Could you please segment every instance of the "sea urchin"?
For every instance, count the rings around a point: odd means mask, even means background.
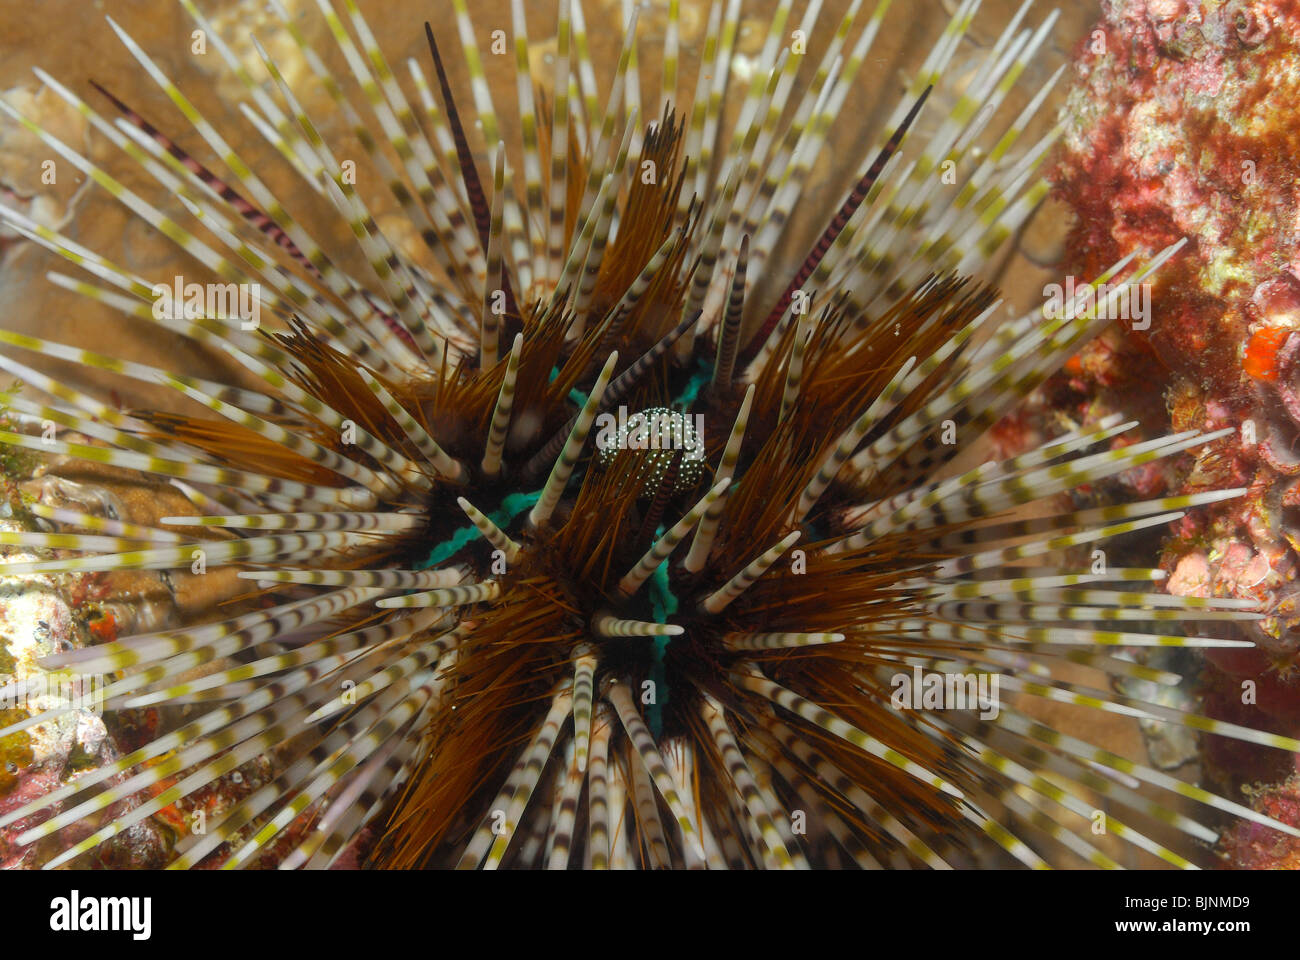
[[[0,541],[51,557],[7,563],[6,576],[132,570],[209,572],[230,565],[249,583],[240,605],[193,624],[48,656],[44,666],[109,677],[101,695],[110,709],[188,704],[178,727],[0,817],[45,868],[74,862],[108,839],[262,757],[275,764],[256,789],[177,841],[170,866],[330,866],[369,827],[373,865],[742,867],[958,865],[1008,861],[1118,864],[1096,839],[1097,797],[1107,803],[1103,831],[1180,867],[1204,861],[1215,830],[1165,805],[1170,794],[1298,836],[1296,829],[1040,723],[1020,707],[1037,697],[1296,750],[1298,742],[1057,679],[1066,662],[1167,683],[1170,676],[1110,654],[1116,647],[1249,645],[1149,629],[1252,618],[1239,602],[1148,593],[1160,570],[1109,567],[1101,550],[1076,570],[1066,554],[1242,492],[1231,490],[1074,510],[1057,496],[1218,438],[1193,432],[1109,448],[1132,425],[1109,421],[963,472],[952,461],[1105,325],[1115,300],[1145,281],[1180,245],[1107,271],[1108,295],[1013,319],[972,276],[1045,196],[1034,170],[1056,135],[1020,142],[1050,83],[992,139],[996,111],[1053,26],[1023,29],[1024,5],[926,136],[909,136],[979,4],[962,2],[892,116],[862,149],[861,172],[780,296],[759,303],[753,280],[776,261],[814,163],[883,22],[887,0],[864,19],[854,0],[795,96],[818,1],[790,33],[791,0],[780,1],[733,130],[721,123],[741,2],[714,0],[689,115],[677,107],[678,1],[669,2],[659,120],[640,125],[634,14],[603,104],[590,60],[581,2],[560,0],[550,109],[537,109],[522,0],[510,5],[522,128],[507,148],[464,0],[454,0],[477,123],[464,123],[430,28],[433,83],[418,62],[398,81],[354,1],[315,0],[365,100],[358,108],[277,0],[271,6],[363,148],[366,174],[385,183],[428,249],[418,264],[383,233],[356,187],[357,166],[321,138],[290,81],[260,44],[261,82],[189,0],[179,0],[248,92],[243,114],[350,228],[374,276],[359,282],[319,246],[226,140],[118,24],[109,24],[215,156],[201,161],[101,86],[115,123],[42,71],[39,78],[157,182],[159,207],[1,100],[0,110],[186,252],[204,284],[152,283],[9,207],[2,221],[91,275],[51,279],[139,320],[223,352],[250,372],[257,389],[189,377],[22,335],[0,333],[3,343],[173,388],[213,416],[116,408],[5,356],[0,365],[52,400],[13,397],[3,443],[139,472],[182,491],[195,511],[142,527],[64,507]],[[49,721],[59,710],[39,710],[0,730],[1,738]],[[640,418],[666,430],[613,429],[593,456],[592,433]],[[484,137],[489,185],[478,174],[472,128]]]

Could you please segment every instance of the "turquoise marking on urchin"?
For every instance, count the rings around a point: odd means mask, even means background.
[[[688,410],[697,398],[699,393],[706,383],[711,381],[714,371],[714,364],[706,360],[697,357],[694,364],[695,368],[675,403],[683,408]]]
[[[655,637],[653,641],[653,661],[651,676],[655,691],[655,701],[649,705],[647,721],[656,740],[663,734],[663,706],[670,699],[664,660],[668,647],[672,641],[672,637]],[[658,566],[645,585],[651,604],[654,622],[664,624],[678,609],[678,600],[669,585],[668,564],[666,560]],[[705,385],[711,380],[714,368],[712,363],[697,358],[695,368],[685,386],[674,402],[674,406],[688,411]],[[574,390],[569,398],[579,405],[585,403],[586,397]],[[655,533],[655,540],[666,531],[662,524]]]
[[[588,395],[582,392],[576,386],[568,393],[568,399],[581,409],[586,403]],[[559,372],[559,366],[553,366],[548,377],[548,383],[557,379]]]
[[[511,494],[504,498],[498,509],[485,515],[503,531],[521,514],[532,507],[540,498],[542,492],[540,488],[536,492]],[[472,523],[459,529],[448,539],[437,544],[423,562],[417,565],[417,569],[426,569],[437,565],[455,554],[474,538],[482,535]]]
[[[653,662],[651,678],[655,686],[655,700],[649,707],[647,720],[655,738],[661,736],[663,727],[663,706],[669,695],[664,660],[671,637],[653,637]],[[655,623],[664,624],[678,610],[678,600],[668,584],[667,561],[663,561],[646,583]],[[521,514],[532,507],[541,497],[540,489],[534,492],[509,494],[497,509],[486,515],[503,531]],[[445,561],[481,534],[475,526],[468,524],[434,547],[425,561],[417,565],[417,569],[427,569]],[[703,387],[712,377],[713,365],[700,359],[676,402],[686,410],[694,403]],[[574,387],[567,398],[580,408],[585,405],[588,395]],[[553,381],[558,377],[559,367],[552,367],[548,380]],[[655,533],[656,539],[666,531],[662,524]]]

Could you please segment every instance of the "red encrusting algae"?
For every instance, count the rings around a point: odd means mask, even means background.
[[[1205,711],[1219,719],[1300,731],[1300,587],[1296,583],[1300,525],[1290,508],[1300,505],[1300,234],[1300,124],[1294,107],[1300,96],[1300,4],[1292,0],[1104,0],[1102,18],[1079,48],[1062,145],[1053,172],[1058,194],[1077,215],[1067,243],[1066,270],[1083,277],[1127,254],[1145,255],[1185,236],[1191,241],[1153,289],[1150,325],[1122,322],[1082,351],[1048,387],[1052,405],[1088,423],[1113,411],[1137,417],[1155,434],[1167,427],[1149,412],[1163,406],[1173,430],[1238,428],[1211,451],[1170,479],[1170,494],[1237,485],[1249,487],[1247,496],[1202,510],[1178,524],[1163,553],[1170,593],[1257,599],[1266,618],[1247,627],[1254,651],[1209,651],[1204,679]],[[1229,787],[1288,776],[1276,753],[1208,738],[1203,757],[1208,775]],[[1241,866],[1278,865],[1252,848],[1245,831],[1224,845],[1229,856]],[[1294,779],[1289,794],[1296,823]]]

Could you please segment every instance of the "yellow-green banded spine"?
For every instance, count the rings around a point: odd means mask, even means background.
[[[496,149],[493,196],[491,203],[487,268],[480,326],[480,347],[479,370],[489,370],[496,366],[499,352],[500,329],[500,315],[496,307],[504,301],[503,274],[503,218],[505,186],[505,143],[498,143]]]
[[[719,614],[766,572],[802,535],[802,531],[795,530],[786,536],[774,546],[752,561],[723,586],[704,599],[701,605],[706,612],[715,615]]]
[[[447,652],[456,649],[470,630],[470,626],[462,626],[434,638],[422,641],[414,651],[382,670],[368,674],[364,680],[348,690],[349,696],[333,698],[318,708],[305,719],[307,723],[317,722],[355,703],[363,702],[373,695],[409,677],[442,657]]]
[[[735,632],[724,635],[723,644],[733,651],[758,651],[796,648],[842,642],[846,638],[844,633],[810,633],[788,632],[762,633],[740,633]]]
[[[759,694],[774,703],[879,758],[940,791],[954,797],[960,798],[964,795],[954,786],[870,735],[847,723],[826,710],[766,678],[751,664],[747,669],[732,670],[732,679],[742,687]]]
[[[588,780],[588,834],[587,855],[591,869],[600,870],[609,869],[611,855],[609,785],[609,746],[613,721],[609,706],[602,701],[597,708],[595,721],[592,732]]]
[[[461,577],[459,570],[435,570],[266,570],[242,571],[237,574],[242,579],[321,586],[343,586],[402,589],[433,588],[451,586]]]
[[[569,478],[577,462],[600,403],[618,360],[618,354],[615,350],[609,356],[594,385],[544,486],[538,501],[529,512],[529,525],[535,528],[549,519],[558,503]]]
[[[490,424],[484,455],[480,467],[485,477],[494,478],[499,474],[501,462],[512,414],[518,367],[522,348],[523,336],[521,332],[515,336],[507,361],[507,365]]]
[[[463,483],[468,475],[462,464],[445,453],[437,443],[378,380],[363,370],[361,374],[363,380],[405,435],[420,451],[439,474],[451,483]],[[402,470],[404,477],[418,488],[428,489],[429,484],[418,471]]]
[[[567,868],[575,835],[578,807],[585,778],[585,761],[579,767],[574,741],[570,740],[566,745],[564,766],[559,776],[559,787],[554,801],[547,844],[546,863],[548,869],[561,870]],[[577,719],[575,703],[575,724]]]
[[[758,826],[763,841],[781,869],[790,869],[793,865],[790,855],[773,821],[772,812],[762,797],[752,774],[726,722],[722,706],[711,696],[705,695],[701,703],[701,714],[720,753],[725,767],[733,783],[740,792],[743,802]]]
[[[692,846],[699,857],[704,857],[704,850],[688,816],[683,802],[667,771],[653,737],[637,712],[626,684],[619,680],[607,686],[605,696],[614,708],[637,754],[659,793],[665,800],[677,821],[683,842]]]
[[[243,529],[342,530],[379,532],[399,534],[422,528],[426,522],[419,515],[391,513],[341,513],[256,514],[163,517],[158,522],[170,525],[187,526],[210,526]]]
[[[463,606],[481,602],[488,602],[500,596],[500,584],[493,581],[432,590],[399,597],[388,598],[377,601],[376,606],[383,608],[431,607],[444,607]]]
[[[482,535],[489,541],[494,548],[502,551],[508,559],[512,559],[519,553],[520,545],[513,540],[485,515],[471,504],[465,498],[459,497],[456,502]]]
[[[571,711],[572,691],[566,684],[555,693],[549,710],[526,749],[522,752],[505,785],[496,798],[483,824],[475,834],[457,865],[457,869],[476,869],[481,865],[488,869],[496,869],[517,829],[519,822],[557,740],[561,726]],[[501,823],[503,834],[493,827]]]
[[[673,551],[702,518],[707,510],[722,494],[730,484],[730,478],[724,478],[715,485],[688,513],[653,544],[636,565],[619,583],[619,591],[624,597],[631,596]]]
[[[703,569],[708,560],[727,499],[723,496],[714,501],[706,510],[684,563],[685,569],[696,574]],[[747,389],[734,422],[715,475],[721,480],[730,480],[734,474],[738,460],[756,389],[752,383]]]
[[[607,614],[600,614],[592,619],[592,629],[597,636],[610,637],[640,637],[663,636],[668,637],[681,635],[684,631],[683,626],[617,618]]]

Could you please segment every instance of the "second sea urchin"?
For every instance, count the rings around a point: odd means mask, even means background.
[[[7,564],[5,575],[238,567],[251,592],[225,617],[56,654],[45,666],[110,677],[101,695],[114,710],[187,703],[192,711],[180,726],[0,817],[46,868],[69,862],[213,782],[274,754],[274,769],[254,791],[178,841],[170,866],[329,866],[369,827],[379,834],[368,859],[382,866],[948,866],[990,862],[1118,864],[1096,839],[1097,797],[1107,804],[1103,831],[1180,867],[1203,863],[1215,830],[1169,806],[1173,795],[1298,836],[1300,831],[1040,723],[1020,707],[1034,697],[1177,724],[1293,751],[1300,743],[1058,679],[1066,662],[1167,683],[1171,676],[1111,655],[1116,646],[1244,647],[1245,642],[1158,632],[1159,627],[1249,619],[1242,603],[1146,593],[1161,571],[1110,566],[1094,545],[1241,492],[1233,490],[1082,509],[1061,508],[1056,496],[1214,440],[1193,432],[1107,449],[1131,425],[1112,421],[963,472],[952,461],[1109,321],[1092,298],[1008,321],[992,293],[968,280],[1044,196],[1033,172],[1052,134],[1012,156],[1047,87],[981,152],[998,107],[1052,27],[1009,22],[932,134],[902,147],[978,5],[962,3],[892,116],[863,152],[862,173],[779,298],[758,303],[752,279],[775,259],[817,153],[882,24],[883,1],[854,35],[862,4],[852,2],[805,90],[785,111],[802,59],[785,46],[792,3],[780,3],[733,131],[720,124],[740,1],[714,2],[690,116],[676,113],[677,3],[670,4],[660,120],[641,129],[634,105],[635,16],[605,103],[598,97],[579,3],[560,0],[550,122],[537,119],[522,0],[511,5],[523,121],[517,164],[508,158],[463,0],[455,16],[493,175],[485,188],[431,29],[432,82],[410,63],[419,117],[354,2],[316,1],[366,100],[367,122],[276,2],[272,4],[429,249],[423,266],[396,252],[273,59],[258,46],[270,83],[259,84],[189,0],[181,1],[249,92],[244,113],[351,228],[374,274],[365,285],[341,269],[122,28],[111,26],[230,172],[221,176],[103,89],[123,117],[114,124],[46,73],[40,78],[137,163],[202,226],[187,227],[4,102],[0,109],[195,259],[200,273],[257,293],[257,309],[159,306],[166,290],[6,206],[0,219],[86,270],[96,282],[52,274],[55,282],[231,356],[257,379],[258,390],[191,378],[14,333],[4,343],[174,388],[217,416],[115,408],[6,357],[0,363],[53,401],[13,397],[7,444],[142,472],[183,492],[195,511],[146,528],[69,509],[40,513],[50,528],[0,534],[2,542],[59,556]],[[586,454],[597,424],[666,415],[668,443],[650,451],[615,429],[612,456]],[[1118,299],[1177,252],[1177,243],[1141,266],[1125,259],[1099,278]],[[7,737],[52,719],[46,709],[0,730]],[[813,2],[797,32],[814,30],[821,5]]]

